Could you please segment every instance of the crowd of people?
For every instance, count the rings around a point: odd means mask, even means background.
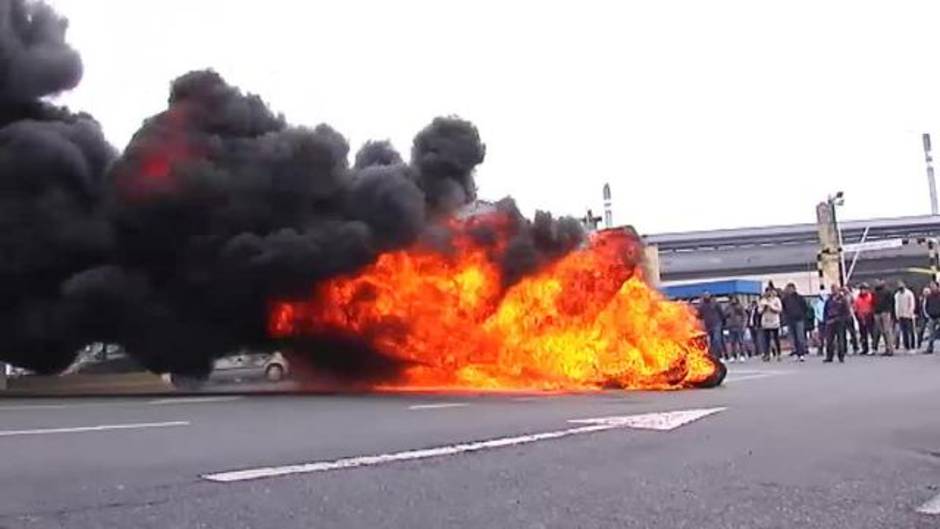
[[[825,355],[824,362],[844,361],[851,345],[852,353],[860,355],[878,354],[891,357],[897,351],[933,353],[934,344],[940,331],[940,285],[933,281],[917,295],[900,280],[892,289],[885,281],[879,280],[872,287],[865,282],[850,288],[833,285],[830,291],[808,298],[800,294],[792,282],[781,291],[770,284],[759,298],[746,305],[734,295],[724,305],[706,292],[697,304],[698,315],[707,333],[709,352],[716,358],[726,362],[745,361],[755,355],[766,361],[784,359],[780,336],[785,332],[791,356],[802,362],[814,347],[818,355]]]

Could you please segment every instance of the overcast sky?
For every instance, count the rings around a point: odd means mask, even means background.
[[[68,40],[84,55],[84,82],[60,101],[97,115],[112,143],[122,148],[144,118],[165,108],[169,80],[189,70],[211,66],[246,91],[255,92],[295,124],[329,123],[347,136],[354,150],[367,139],[390,138],[406,156],[414,133],[438,114],[456,114],[475,122],[489,148],[477,178],[483,198],[513,195],[528,214],[537,208],[581,216],[588,206],[600,212],[602,183],[613,185],[615,222],[635,224],[644,233],[814,221],[814,204],[833,191],[846,191],[843,219],[930,213],[920,133],[933,131],[940,146],[940,1],[678,1],[460,2],[397,0],[292,1],[172,0],[52,0],[52,4],[71,21]]]

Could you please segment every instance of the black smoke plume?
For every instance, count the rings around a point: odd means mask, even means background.
[[[82,343],[92,340],[81,324],[82,308],[66,285],[77,276],[106,261],[112,246],[112,234],[103,207],[106,194],[104,171],[116,154],[104,139],[100,127],[90,116],[55,107],[40,99],[74,87],[81,77],[82,65],[78,53],[65,43],[66,22],[43,4],[18,0],[0,0],[0,334],[3,338],[1,359],[42,371],[54,371],[67,366]]]
[[[81,346],[94,341],[118,342],[152,371],[206,375],[214,359],[240,347],[273,347],[268,331],[268,315],[274,300],[307,299],[318,281],[355,270],[373,261],[379,253],[428,239],[442,220],[476,198],[474,170],[485,158],[485,147],[475,126],[457,117],[438,117],[415,137],[409,164],[385,141],[365,143],[349,167],[350,149],[346,138],[326,124],[310,128],[289,125],[257,96],[241,92],[212,70],[189,72],[172,82],[166,110],[146,120],[118,159],[94,119],[48,105],[41,98],[76,86],[82,72],[79,55],[64,42],[66,23],[43,4],[13,0],[0,1],[0,183],[0,331],[5,339],[0,359],[44,372],[63,369]],[[511,218],[513,239],[498,259],[509,283],[577,246],[583,236],[576,221],[539,213],[532,222],[523,217],[510,200],[495,206]],[[318,366],[355,373],[389,369],[388,362],[342,336],[334,352],[319,349],[309,356]]]

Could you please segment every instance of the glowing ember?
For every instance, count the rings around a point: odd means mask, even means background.
[[[694,339],[700,333],[696,320],[687,306],[668,301],[643,281],[640,266],[641,244],[623,229],[594,234],[587,245],[506,289],[494,257],[504,245],[504,237],[485,245],[471,237],[473,224],[481,222],[500,228],[500,216],[492,217],[454,224],[453,251],[444,253],[421,246],[382,255],[377,262],[352,277],[338,278],[320,285],[309,301],[276,303],[271,314],[271,334],[280,338],[338,333],[360,337],[376,350],[408,365],[399,379],[384,381],[381,387],[408,388],[584,390],[611,386],[635,389],[665,389],[698,386],[714,378],[719,368]]]
[[[185,104],[176,104],[153,120],[154,137],[140,140],[134,155],[139,157],[139,171],[121,174],[118,185],[122,198],[129,200],[165,195],[175,192],[178,186],[177,178],[173,173],[174,166],[187,161],[197,156],[199,152],[183,132],[190,114]]]

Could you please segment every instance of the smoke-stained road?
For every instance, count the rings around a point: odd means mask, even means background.
[[[915,512],[940,493],[940,424],[935,420],[940,393],[938,358],[851,359],[845,366],[780,364],[735,366],[722,390],[668,393],[610,393],[576,396],[366,396],[0,401],[0,527],[289,528],[586,527],[846,527],[935,527],[940,517]],[[225,484],[206,481],[203,474],[391,454],[490,439],[516,438],[581,428],[568,420],[719,407],[727,409],[667,432],[618,427],[536,439],[461,453],[445,450],[437,457],[401,462],[372,461],[373,466]]]

